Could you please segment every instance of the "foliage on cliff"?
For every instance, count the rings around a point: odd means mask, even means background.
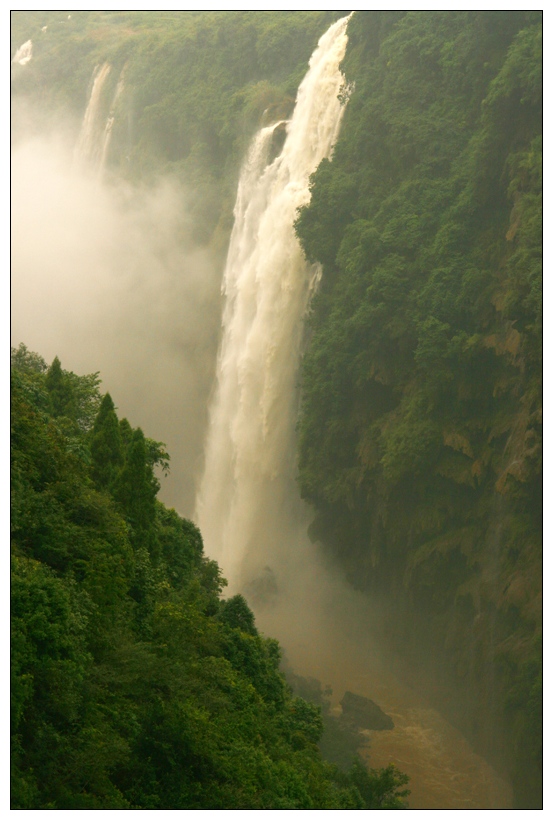
[[[158,502],[155,468],[167,469],[169,458],[162,444],[146,438],[125,419],[118,420],[111,396],[100,396],[98,374],[81,377],[63,370],[57,357],[48,368],[42,358],[22,346],[12,352],[12,686],[12,809],[262,809],[365,808],[383,797],[389,807],[405,807],[399,790],[406,779],[397,772],[369,772],[357,764],[348,774],[323,762],[316,745],[323,731],[320,709],[293,695],[279,670],[279,644],[258,634],[251,609],[240,595],[224,601],[219,597],[224,584],[218,566],[203,555],[201,535],[195,526]]]
[[[300,427],[300,489],[318,511],[312,533],[333,546],[357,584],[394,598],[397,624],[413,623],[401,650],[427,659],[433,648],[457,680],[457,717],[488,752],[497,754],[498,724],[503,732],[503,764],[514,773],[521,801],[539,801],[538,770],[531,761],[538,754],[537,641],[541,627],[541,16],[540,12],[357,12],[350,23],[348,52],[344,65],[351,95],[332,162],[324,161],[312,179],[312,202],[298,215],[297,232],[308,258],[323,263],[324,273],[310,320],[309,344],[303,366]],[[534,695],[524,704],[514,695],[524,678]]]

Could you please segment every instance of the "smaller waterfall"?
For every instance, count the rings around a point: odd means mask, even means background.
[[[102,155],[101,129],[101,112],[102,92],[106,81],[111,71],[111,66],[107,62],[94,69],[92,88],[75,150],[75,159],[80,165],[98,166]]]
[[[12,65],[19,65],[23,66],[29,63],[32,58],[32,41],[28,40],[17,50],[12,60]]]
[[[125,67],[121,72],[106,119],[105,85],[112,68],[108,63],[96,67],[94,71],[91,91],[75,150],[75,161],[79,166],[93,170],[100,176],[104,170],[110,144],[115,117],[116,105],[124,88],[124,77]]]
[[[124,88],[124,73],[125,69],[123,69],[119,78],[106,122],[102,138],[100,162],[100,172],[102,172],[105,166],[111,139],[113,125],[115,121],[115,111],[118,100]]]

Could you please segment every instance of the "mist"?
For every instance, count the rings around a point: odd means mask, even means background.
[[[16,122],[17,139],[12,151],[12,346],[21,342],[50,362],[57,354],[64,369],[81,374],[100,371],[102,392],[110,392],[121,417],[127,417],[133,427],[141,426],[147,436],[166,443],[171,457],[171,474],[162,480],[161,499],[184,515],[191,515],[195,490],[194,477],[201,465],[204,431],[217,351],[220,321],[220,259],[206,247],[199,247],[191,237],[191,194],[173,180],[161,179],[151,188],[134,188],[118,180],[103,178],[74,160],[74,131],[68,126],[27,137],[21,122]]]

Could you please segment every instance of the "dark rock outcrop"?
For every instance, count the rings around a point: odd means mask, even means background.
[[[343,720],[349,723],[355,724],[355,726],[362,729],[385,730],[389,730],[394,728],[394,724],[390,716],[384,713],[380,707],[373,701],[363,696],[346,691],[343,698],[340,702],[342,709],[342,716]]]

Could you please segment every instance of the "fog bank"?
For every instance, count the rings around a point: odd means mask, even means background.
[[[166,442],[172,458],[171,475],[162,481],[161,499],[185,515],[191,515],[195,490],[194,477],[201,463],[206,412],[212,383],[220,323],[220,262],[206,247],[198,247],[190,237],[189,194],[174,181],[160,180],[153,189],[135,189],[120,182],[104,181],[76,166],[72,139],[61,132],[25,138],[19,124],[18,139],[12,150],[12,345],[22,342],[49,361],[59,355],[63,368],[81,374],[100,371],[102,393],[109,390],[121,416],[127,416],[133,426],[142,426],[147,436]]]

